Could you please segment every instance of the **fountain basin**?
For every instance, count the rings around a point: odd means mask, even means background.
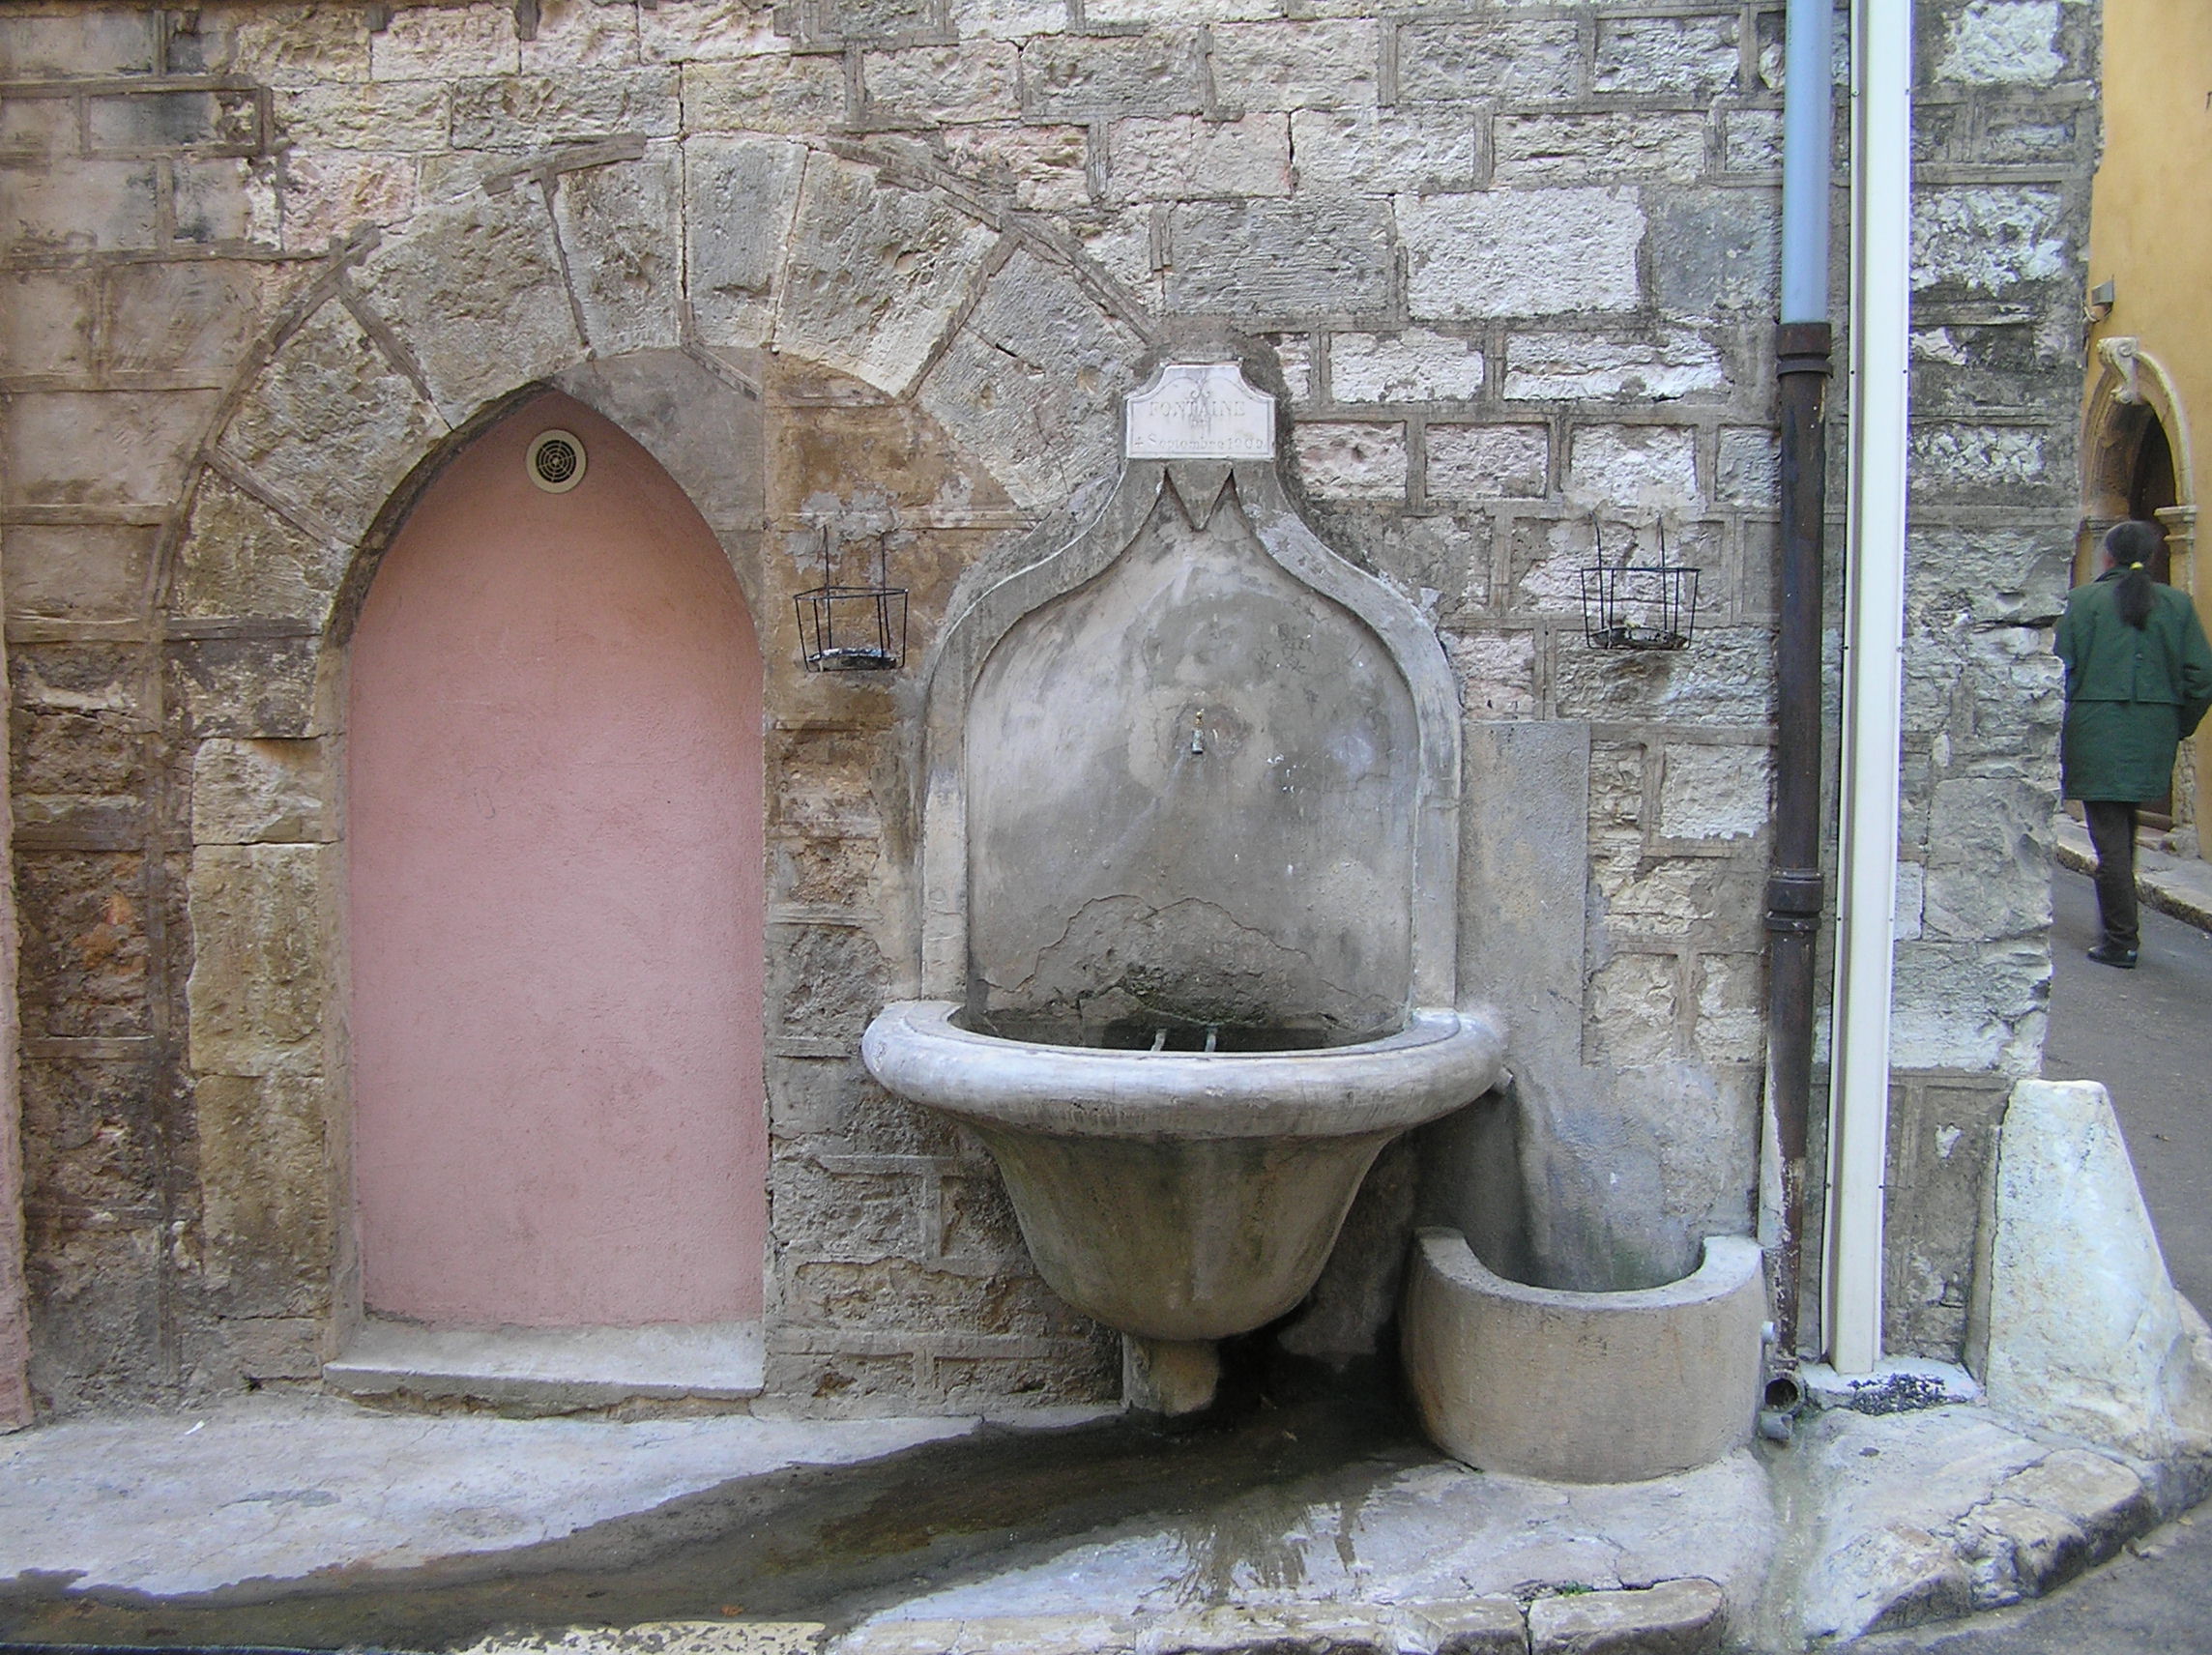
[[[894,1002],[872,1021],[860,1047],[868,1070],[890,1091],[958,1118],[978,1134],[1003,1172],[1026,1242],[1046,1282],[1077,1310],[1122,1332],[1170,1344],[1213,1340],[1258,1328],[1295,1306],[1318,1279],[1358,1186],[1378,1153],[1395,1135],[1469,1104],[1502,1080],[1503,1031],[1480,1012],[1419,1010],[1395,1033],[1353,1044],[1289,1052],[1112,1051],[1004,1038],[960,1027],[952,1001]]]
[[[861,1054],[880,1083],[968,1124],[996,1158],[1039,1273],[1069,1304],[1124,1334],[1124,1396],[1138,1408],[1178,1414],[1205,1407],[1219,1370],[1214,1341],[1260,1327],[1294,1307],[1319,1278],[1364,1175],[1393,1135],[1470,1103],[1501,1078],[1502,1031],[1489,1014],[1405,1008],[1457,1006],[1461,699],[1433,620],[1395,587],[1331,550],[1303,519],[1282,475],[1279,410],[1234,361],[1168,358],[1123,404],[1122,470],[1110,498],[1070,541],[1039,558],[1026,540],[956,589],[929,657],[922,749],[919,990],[933,998],[888,1005],[868,1028]]]

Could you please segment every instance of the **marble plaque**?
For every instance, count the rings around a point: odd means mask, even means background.
[[[1126,397],[1125,457],[1132,459],[1272,459],[1274,452],[1274,396],[1250,387],[1235,363],[1171,363],[1163,366],[1155,383]]]

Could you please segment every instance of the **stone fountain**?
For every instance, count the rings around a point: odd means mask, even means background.
[[[939,638],[928,674],[923,829],[923,999],[888,1005],[864,1035],[863,1060],[885,1087],[971,1126],[996,1158],[1041,1274],[1073,1306],[1124,1333],[1130,1399],[1169,1413],[1205,1406],[1218,1371],[1213,1342],[1270,1322],[1311,1290],[1372,1160],[1395,1135],[1470,1103],[1502,1078],[1503,1032],[1495,1014],[1460,1005],[1455,976],[1460,706],[1437,634],[1410,601],[1324,546],[1291,503],[1278,471],[1275,404],[1230,362],[1170,362],[1125,402],[1124,468],[1112,497],[1088,529],[1055,551],[966,595]]]

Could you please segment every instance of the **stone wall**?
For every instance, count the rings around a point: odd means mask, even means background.
[[[20,1050],[15,992],[19,943],[13,879],[0,891],[0,1434],[30,1424],[35,1412],[29,1382],[31,1321],[23,1230],[23,1168],[19,1085]],[[12,813],[0,813],[0,839],[12,839]],[[0,752],[4,752],[8,733],[0,728]],[[0,646],[0,663],[4,663],[5,648]]]
[[[2049,628],[2063,605],[2079,495],[2077,422],[2058,414],[2081,386],[2088,189],[2099,146],[2097,6],[2016,4],[1921,8],[1914,131],[1912,416],[1901,840],[1885,1342],[1892,1350],[1950,1358],[1959,1350],[1970,1253],[1960,1244],[1978,1207],[1997,1082],[2038,1072],[2049,985],[2049,889],[2063,673],[2049,648]]]
[[[1119,397],[1162,349],[1249,340],[1290,401],[1295,469],[1323,530],[1434,614],[1474,721],[1557,726],[1586,778],[1586,858],[1558,993],[1530,993],[1506,958],[1470,953],[1462,977],[1557,1058],[1524,1151],[1531,1217],[1555,1274],[1615,1281],[1672,1267],[1699,1233],[1751,1223],[1761,1063],[1775,472],[1770,425],[1780,64],[1775,8],[1702,1],[1399,8],[1281,0],[939,0],[149,7],[0,3],[0,387],[7,398],[0,456],[23,968],[25,1198],[38,1393],[54,1408],[310,1376],[356,1313],[346,1162],[341,695],[346,627],[385,537],[439,454],[533,383],[554,382],[626,424],[685,486],[733,557],[769,656],[771,1388],[825,1410],[1103,1394],[1111,1352],[1035,1282],[987,1161],[868,1086],[852,1053],[865,1016],[915,977],[913,766],[919,663],[961,572],[1078,514],[1112,467]],[[1898,1061],[1940,1075],[2032,1068],[2040,1041],[2045,850],[2058,686],[2039,624],[2056,610],[2069,534],[2079,247],[2093,144],[2093,5],[1950,0],[1922,6],[1914,555]],[[806,679],[790,616],[825,531],[862,556],[883,534],[914,600],[910,669],[893,683]],[[1609,554],[1652,549],[1663,518],[1670,551],[1703,567],[1698,643],[1673,655],[1594,653],[1582,642],[1578,581],[1601,521]],[[1507,833],[1513,813],[1470,784],[1468,833]]]
[[[2078,491],[2076,424],[2055,417],[2063,385],[2079,393],[2088,182],[2097,151],[2095,7],[2013,4],[1924,10],[1920,29],[1913,228],[1913,404],[1903,824],[1895,1060],[1900,1067],[2033,1073],[2040,1057],[2047,980],[2048,875],[2062,678],[2045,630],[2062,608]]]

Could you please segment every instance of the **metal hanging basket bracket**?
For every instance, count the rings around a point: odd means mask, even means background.
[[[894,671],[904,665],[908,590],[888,585],[888,536],[879,538],[877,585],[842,585],[834,582],[828,525],[823,526],[824,584],[794,596],[803,658],[807,670],[820,672]]]
[[[1697,610],[1700,568],[1667,562],[1664,524],[1660,526],[1660,556],[1656,566],[1639,566],[1628,563],[1608,566],[1603,560],[1601,532],[1592,517],[1596,548],[1594,565],[1581,571],[1581,592],[1586,641],[1590,647],[1608,650],[1670,651],[1685,649],[1692,640]]]

